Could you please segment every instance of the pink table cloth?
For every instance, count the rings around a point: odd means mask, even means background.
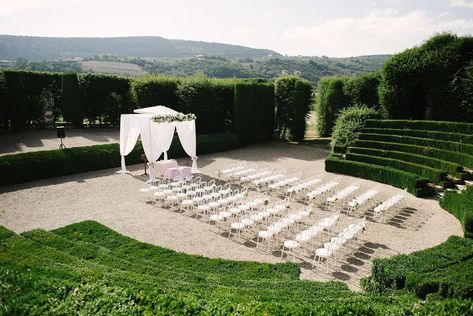
[[[162,176],[166,174],[167,169],[172,168],[177,168],[178,166],[176,160],[172,159],[168,160],[163,160],[155,162],[155,171],[158,176]]]
[[[174,180],[174,181],[179,180],[187,179],[192,177],[192,171],[191,167],[188,167],[184,166],[182,167],[174,167],[168,168],[165,172],[164,177]]]

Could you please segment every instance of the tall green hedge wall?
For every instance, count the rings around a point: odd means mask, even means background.
[[[310,109],[311,97],[311,87],[310,82],[295,76],[283,76],[275,80],[275,103],[277,110],[277,116],[276,116],[279,133],[281,138],[297,141],[303,140],[306,128],[306,117]]]
[[[433,37],[420,46],[406,50],[394,56],[386,62],[381,71],[381,80],[379,89],[380,101],[388,110],[392,118],[417,119],[427,119],[453,121],[473,121],[473,109],[467,109],[462,106],[472,107],[473,102],[464,102],[463,97],[468,92],[463,89],[473,90],[469,84],[463,88],[457,81],[463,82],[462,78],[469,74],[464,71],[473,60],[473,37],[469,36],[461,37],[451,34],[441,34]]]
[[[158,105],[165,105],[178,111],[197,114],[196,126],[198,134],[217,133],[236,129],[239,134],[245,135],[248,143],[271,139],[274,127],[274,86],[263,79],[211,79],[204,77],[194,77],[180,78],[157,76],[146,76],[138,78],[131,78],[98,74],[61,74],[53,73],[9,70],[0,72],[0,126],[4,129],[12,128],[20,130],[26,127],[42,127],[42,109],[41,92],[48,89],[54,97],[54,112],[57,120],[61,118],[80,126],[83,117],[88,124],[103,124],[115,126],[119,124],[120,114],[132,112],[134,108]],[[244,94],[245,104],[241,103]],[[235,124],[234,116],[237,111]],[[237,85],[239,92],[235,92]]]
[[[320,80],[317,87],[316,109],[317,115],[317,130],[319,135],[325,137],[330,136],[336,119],[340,111],[344,108],[355,105],[365,105],[371,108],[378,108],[379,104],[377,94],[380,78],[379,73],[368,73],[354,77],[325,77]]]
[[[266,83],[257,83],[249,81],[235,84],[235,92],[233,111],[233,130],[239,137],[242,143],[252,143],[269,140],[273,138],[275,108],[274,107],[274,85]]]

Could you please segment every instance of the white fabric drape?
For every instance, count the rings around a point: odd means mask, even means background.
[[[153,115],[174,114],[178,112],[163,106],[156,106],[150,108],[140,109],[138,114],[125,114],[121,115],[120,128],[120,142],[121,170],[117,173],[126,173],[125,156],[129,154],[133,149],[139,136],[141,137],[142,146],[150,166],[150,180],[154,180],[154,163],[164,152],[164,158],[167,159],[167,152],[171,145],[176,127],[182,145],[185,151],[192,159],[192,173],[198,172],[197,167],[195,121],[176,122],[164,123],[157,123],[152,121]]]
[[[191,157],[192,161],[192,173],[198,172],[197,166],[196,145],[196,140],[195,121],[187,121],[183,122],[176,122],[176,127],[179,138],[183,148],[187,154]]]
[[[121,115],[120,124],[120,145],[121,165],[121,169],[119,173],[127,173],[125,161],[125,156],[129,154],[133,149],[137,141],[138,137],[140,133],[140,129],[131,115]]]

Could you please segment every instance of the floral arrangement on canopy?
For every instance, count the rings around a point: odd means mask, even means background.
[[[170,114],[166,115],[156,115],[152,117],[152,120],[157,123],[167,123],[176,122],[191,121],[196,119],[196,118],[195,114],[191,113],[185,114],[179,113],[174,115]]]

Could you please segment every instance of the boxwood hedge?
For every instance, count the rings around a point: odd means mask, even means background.
[[[460,178],[463,178],[465,174],[463,168],[460,164],[453,163],[439,159],[434,158],[427,156],[398,151],[387,150],[371,148],[351,147],[350,149],[350,153],[391,158],[405,161],[421,165],[429,166],[430,167],[436,169],[444,170],[450,174],[454,175]]]
[[[380,166],[362,162],[347,160],[335,155],[330,155],[325,161],[325,170],[328,172],[332,172],[339,173],[371,180],[387,184],[400,188],[405,189],[412,194],[419,197],[432,195],[433,191],[428,185],[429,180],[418,175],[389,167],[384,166]]]
[[[469,134],[473,134],[473,123],[454,122],[448,121],[440,121],[418,120],[367,120],[365,127],[368,128],[382,128],[399,129],[422,130],[434,131],[452,133]]]
[[[396,129],[386,128],[365,128],[360,131],[364,133],[377,134],[384,134],[405,136],[409,136],[413,137],[434,139],[460,143],[473,144],[473,134],[465,134],[459,133],[443,132],[427,130]]]
[[[437,169],[422,165],[391,158],[387,158],[378,156],[373,156],[364,154],[350,153],[346,155],[346,159],[349,160],[363,162],[383,166],[389,167],[420,175],[421,176],[426,178],[435,183],[437,183],[443,180],[447,177],[447,172]]]
[[[467,189],[460,193],[458,193],[455,191],[446,191],[443,197],[439,200],[440,206],[457,217],[462,225],[465,237],[469,238],[473,238],[473,187],[467,187]]]
[[[354,146],[357,147],[372,148],[377,149],[398,151],[412,153],[431,157],[459,164],[467,167],[473,169],[473,156],[464,153],[429,147],[424,146],[412,145],[400,143],[365,140],[356,140]]]
[[[359,140],[367,140],[387,142],[398,143],[410,144],[420,146],[442,149],[464,153],[469,155],[473,155],[473,145],[448,141],[439,140],[406,136],[395,135],[379,134],[363,133],[359,133]]]

